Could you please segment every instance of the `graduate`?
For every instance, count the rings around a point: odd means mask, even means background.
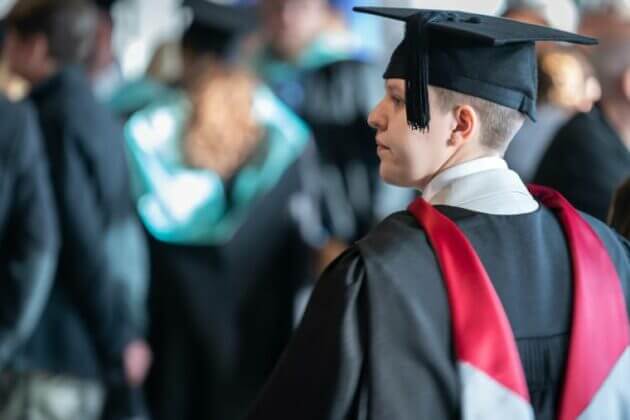
[[[459,12],[387,8],[358,8],[354,10],[406,22],[406,34],[385,72],[386,94],[368,119],[376,131],[376,151],[380,159],[380,174],[387,182],[421,189],[424,193],[404,211],[393,214],[336,260],[320,278],[301,324],[248,419],[513,419],[623,419],[630,410],[630,363],[628,313],[630,278],[630,246],[603,224],[573,209],[559,193],[540,187],[526,187],[500,157],[525,118],[535,119],[536,68],[535,42],[544,40],[591,44],[596,41],[573,34],[492,17]]]
[[[126,126],[127,148],[130,158],[138,212],[148,234],[151,254],[152,282],[150,290],[151,342],[156,357],[147,388],[154,419],[232,419],[241,418],[264,384],[287,343],[294,326],[294,295],[310,278],[312,250],[327,240],[318,220],[316,194],[307,184],[318,176],[310,171],[315,167],[310,132],[306,125],[238,62],[238,47],[241,37],[255,24],[252,9],[198,0],[189,0],[185,4],[192,13],[192,21],[182,37],[185,71],[177,89],[169,88],[145,108],[132,115]]]

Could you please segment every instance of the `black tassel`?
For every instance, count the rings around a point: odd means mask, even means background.
[[[422,28],[424,24],[424,19],[418,17],[407,23],[407,33],[405,38],[409,44],[407,47],[407,69],[406,90],[405,94],[406,98],[406,107],[408,124],[413,129],[417,130],[426,128],[426,113],[422,112],[426,110],[426,102],[423,101],[422,94],[422,80],[420,80],[423,72],[421,69],[421,56],[424,55],[421,49]]]
[[[409,43],[408,47],[407,70],[408,77],[406,81],[406,105],[408,124],[413,129],[425,131],[429,129],[430,117],[430,110],[428,89],[429,81],[429,51],[430,45],[429,32],[426,25],[451,15],[437,12],[429,15],[420,15],[414,19],[407,23],[407,31],[406,38]]]

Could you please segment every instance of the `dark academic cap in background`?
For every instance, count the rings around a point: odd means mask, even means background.
[[[184,0],[183,5],[192,12],[192,22],[184,36],[184,40],[197,51],[214,53],[223,56],[229,53],[237,39],[244,34],[253,30],[257,24],[257,11],[255,6],[239,4],[231,5],[211,0]]]
[[[556,41],[583,44],[597,44],[595,39],[536,25],[532,25],[497,17],[454,11],[423,10],[402,8],[354,7],[354,11],[402,21],[406,23],[405,38],[395,50],[383,78],[397,78],[406,80],[406,105],[408,124],[415,129],[427,129],[430,119],[428,84],[484,99],[519,111],[536,120],[537,65],[535,41]]]
[[[99,8],[106,11],[110,11],[114,5],[114,4],[118,2],[118,0],[96,0],[95,3]]]

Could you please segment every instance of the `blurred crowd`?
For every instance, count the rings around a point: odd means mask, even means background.
[[[229,2],[184,0],[179,8],[184,27],[180,39],[160,46],[143,76],[127,79],[111,44],[116,22],[111,12],[118,0],[17,0],[2,21],[0,125],[0,420],[241,419],[269,375],[299,319],[315,279],[329,263],[385,216],[404,209],[418,192],[389,186],[380,181],[373,134],[366,117],[383,92],[383,52],[390,52],[393,28],[360,26],[351,19],[351,0],[268,0]],[[537,123],[527,121],[506,152],[507,163],[526,181],[551,186],[565,195],[577,208],[613,225],[621,234],[630,237],[630,3],[619,0],[572,3],[578,32],[599,38],[600,45],[589,50],[543,44],[538,48],[539,82]],[[504,17],[542,25],[556,25],[548,11],[553,0],[506,1],[500,12]],[[423,8],[422,0],[409,0],[395,4]]]

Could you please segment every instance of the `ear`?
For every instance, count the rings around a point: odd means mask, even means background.
[[[480,123],[478,115],[474,109],[474,108],[469,105],[460,105],[453,110],[454,114],[454,128],[452,131],[450,140],[448,145],[458,147],[472,139]]]

